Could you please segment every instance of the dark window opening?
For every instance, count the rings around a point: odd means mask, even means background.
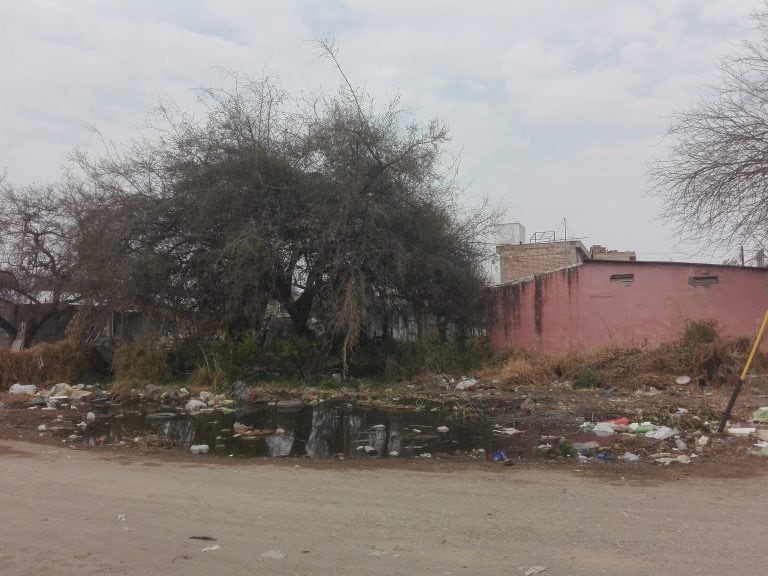
[[[694,276],[689,279],[689,285],[696,287],[708,287],[714,285],[719,284],[719,276]]]
[[[610,281],[613,283],[629,284],[634,282],[634,274],[615,274],[610,276]]]

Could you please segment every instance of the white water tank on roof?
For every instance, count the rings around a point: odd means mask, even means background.
[[[496,245],[517,244],[521,244],[525,243],[526,239],[525,227],[521,224],[517,222],[501,224],[496,226]]]

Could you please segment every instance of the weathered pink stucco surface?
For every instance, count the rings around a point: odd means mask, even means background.
[[[768,269],[675,263],[586,261],[582,265],[537,276],[533,280],[497,287],[491,336],[492,347],[497,351],[516,345],[554,354],[587,349],[603,344],[636,345],[654,345],[676,338],[684,328],[686,320],[716,319],[724,336],[754,335],[768,306]]]

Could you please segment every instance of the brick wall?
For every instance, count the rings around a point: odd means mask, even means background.
[[[559,242],[506,245],[498,246],[497,250],[500,260],[500,280],[502,284],[519,280],[525,278],[579,264],[588,257],[586,249],[580,241],[563,241]]]

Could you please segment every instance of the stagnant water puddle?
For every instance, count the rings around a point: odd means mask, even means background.
[[[149,434],[169,439],[178,447],[188,449],[194,445],[206,444],[212,453],[245,457],[282,457],[287,456],[325,458],[341,455],[348,457],[415,457],[436,453],[449,453],[483,448],[488,452],[509,446],[511,439],[496,435],[487,420],[474,421],[458,418],[453,412],[421,411],[396,412],[372,409],[364,410],[326,403],[308,406],[290,402],[260,406],[240,414],[215,411],[193,415],[141,410],[125,410],[101,416],[84,431],[85,444],[111,444]]]

